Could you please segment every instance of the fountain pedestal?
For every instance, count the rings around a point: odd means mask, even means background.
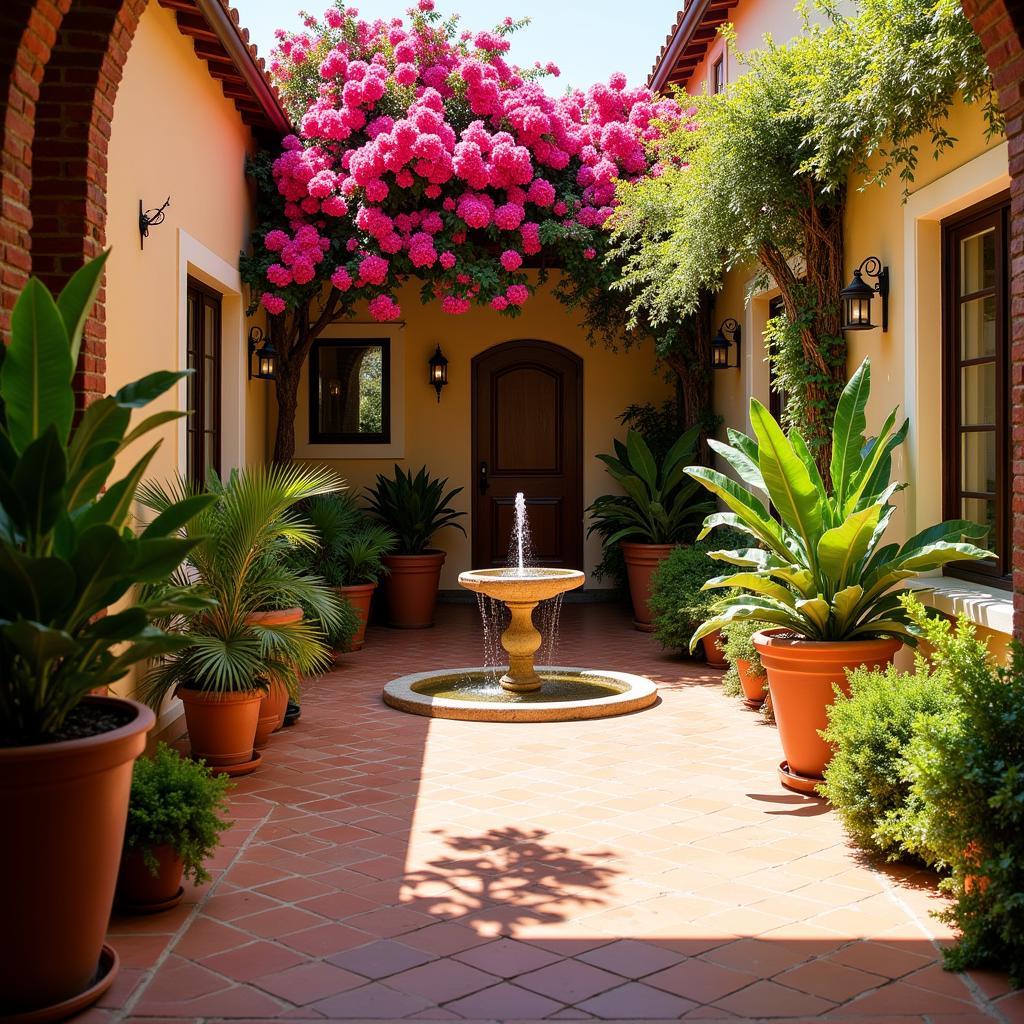
[[[541,689],[541,679],[534,667],[534,658],[543,641],[541,635],[534,625],[532,615],[538,602],[505,601],[511,616],[509,625],[502,635],[501,643],[509,657],[509,671],[500,678],[500,684],[507,692],[526,693]]]

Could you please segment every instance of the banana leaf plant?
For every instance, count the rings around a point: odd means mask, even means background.
[[[449,479],[431,479],[424,465],[414,477],[411,470],[404,472],[395,464],[393,479],[379,473],[375,484],[368,492],[368,508],[398,538],[395,553],[405,555],[421,555],[427,550],[434,534],[445,527],[453,526],[465,534],[465,528],[456,521],[467,513],[452,508],[448,503],[464,489],[457,487],[445,492]]]
[[[891,482],[893,452],[904,442],[910,421],[897,425],[897,409],[890,412],[877,436],[865,439],[866,411],[870,390],[870,363],[866,359],[848,382],[838,403],[832,429],[831,488],[826,487],[805,441],[797,429],[786,435],[761,403],[752,398],[749,412],[755,438],[729,429],[730,445],[710,440],[713,450],[729,464],[743,483],[707,467],[691,466],[685,471],[720,499],[727,511],[716,511],[705,519],[701,539],[718,526],[731,526],[758,540],[759,548],[713,551],[709,555],[736,568],[707,582],[706,589],[735,588],[741,592],[716,603],[713,616],[694,633],[691,648],[704,636],[735,620],[754,619],[784,627],[801,638],[820,641],[842,641],[890,637],[916,644],[917,629],[900,601],[899,583],[958,560],[992,558],[991,553],[970,542],[985,536],[986,528],[968,520],[951,520],[924,529],[903,543],[882,543],[895,509],[891,498],[906,485]],[[777,520],[769,513],[769,500],[778,514]]]
[[[629,430],[625,443],[614,439],[615,455],[601,454],[597,456],[605,465],[608,473],[625,491],[625,495],[604,495],[597,498],[587,510],[592,520],[587,536],[595,532],[602,536],[604,546],[609,547],[623,540],[654,544],[673,544],[692,539],[702,518],[715,506],[706,499],[698,500],[700,487],[686,477],[686,467],[696,456],[699,428],[695,426],[680,436],[659,465],[644,439],[637,431]]]
[[[78,270],[56,299],[35,277],[26,284],[13,310],[9,343],[0,345],[0,735],[0,746],[38,743],[60,738],[68,717],[89,690],[116,682],[135,664],[179,649],[182,640],[155,625],[165,615],[189,615],[210,603],[187,588],[165,587],[159,597],[145,598],[136,588],[167,579],[198,542],[178,533],[215,499],[196,493],[170,503],[147,527],[135,529],[131,511],[141,481],[160,443],[129,463],[125,475],[110,479],[127,447],[184,413],[165,411],[150,415],[132,427],[132,415],[171,388],[184,374],[156,372],[90,404],[75,425],[74,375],[85,322],[93,304],[106,258],[106,253]]]

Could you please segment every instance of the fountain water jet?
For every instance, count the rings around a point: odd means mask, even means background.
[[[549,721],[604,717],[650,706],[657,698],[657,689],[649,680],[631,674],[549,666],[538,671],[534,663],[538,649],[553,650],[563,594],[584,584],[585,574],[577,570],[532,567],[528,565],[529,535],[525,496],[520,492],[515,498],[515,525],[510,541],[508,567],[460,573],[459,584],[477,595],[483,626],[486,661],[498,660],[496,637],[501,621],[500,606],[507,607],[510,620],[499,641],[508,657],[508,669],[494,686],[494,667],[419,673],[392,680],[384,689],[384,702],[405,711],[432,717],[497,721]],[[548,636],[543,638],[533,621],[534,611],[541,602],[548,602],[540,616]]]

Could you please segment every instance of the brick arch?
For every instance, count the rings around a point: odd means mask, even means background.
[[[36,112],[30,209],[32,220],[32,270],[55,290],[86,260],[98,255],[104,249],[107,208],[107,156],[114,102],[134,33],[148,0],[75,0],[62,19],[42,81]],[[103,290],[86,327],[76,388],[84,405],[105,391],[105,319]]]
[[[1011,180],[1011,316],[1013,439],[1013,521],[1015,634],[1019,640],[1024,640],[1024,39],[1024,0],[962,0],[962,6],[982,42],[1006,120]]]
[[[40,85],[63,17],[72,0],[5,0],[0,6],[0,67],[6,77],[0,81],[0,332],[6,333],[9,325],[9,312],[18,293],[25,283],[31,266],[30,249],[31,214],[29,209],[32,167],[32,147]]]

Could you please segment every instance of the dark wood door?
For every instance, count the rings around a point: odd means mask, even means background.
[[[583,532],[582,465],[582,359],[559,346],[541,341],[516,341],[498,345],[473,360],[473,462],[474,484],[473,547],[474,568],[505,566],[514,517],[514,496],[521,490],[526,498],[535,564],[553,567],[582,568]]]

